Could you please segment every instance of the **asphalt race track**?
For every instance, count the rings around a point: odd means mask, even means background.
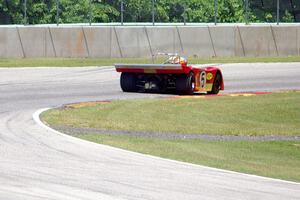
[[[55,133],[40,126],[34,121],[32,116],[38,109],[57,106],[67,103],[84,101],[141,98],[152,98],[160,95],[154,94],[137,94],[121,93],[119,86],[119,74],[115,73],[113,68],[109,67],[98,68],[92,67],[88,68],[26,68],[12,69],[0,68],[0,200],[21,200],[50,199],[61,200],[104,199],[155,199],[159,200],[208,199],[244,199],[285,200],[300,199],[300,184],[296,183],[236,173],[152,157],[125,151],[102,145],[95,144]],[[224,75],[226,92],[272,91],[285,90],[300,90],[300,63],[277,64],[229,64],[221,66]]]

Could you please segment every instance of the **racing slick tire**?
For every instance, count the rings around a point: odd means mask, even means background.
[[[182,94],[189,95],[193,94],[194,90],[194,88],[193,73],[191,73],[187,75],[182,75],[176,78],[176,89],[177,93]]]
[[[125,92],[135,92],[137,91],[136,80],[136,75],[132,73],[122,73],[121,76],[120,81],[121,89]]]
[[[218,94],[221,88],[221,78],[222,80],[220,73],[217,73],[217,74],[214,81],[212,88],[212,90],[207,93],[209,94]]]

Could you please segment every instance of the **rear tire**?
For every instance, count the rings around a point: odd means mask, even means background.
[[[221,88],[221,78],[222,80],[220,73],[217,73],[217,74],[214,81],[212,88],[212,90],[207,93],[209,94],[218,94]]]
[[[187,75],[185,74],[180,76],[176,78],[176,89],[177,93],[182,94],[189,95],[193,94],[194,90],[193,81],[193,73],[191,73]]]
[[[121,89],[125,92],[135,92],[137,91],[136,80],[136,75],[132,73],[122,73],[121,76],[120,81]]]

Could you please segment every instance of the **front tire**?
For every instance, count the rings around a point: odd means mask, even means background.
[[[122,73],[121,76],[120,81],[121,89],[125,92],[135,92],[137,91],[136,80],[136,75],[132,73]]]

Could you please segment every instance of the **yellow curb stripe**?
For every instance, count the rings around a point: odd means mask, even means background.
[[[78,103],[68,104],[63,107],[68,108],[79,108],[91,106],[100,105],[107,104],[111,102],[105,101],[99,101],[97,102],[82,102]]]

